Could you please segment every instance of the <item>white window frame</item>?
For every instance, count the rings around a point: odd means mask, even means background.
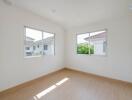
[[[44,35],[43,34],[44,32],[49,33],[54,35],[54,54],[52,55],[44,55],[43,49],[45,48],[42,46],[42,51],[43,53],[37,56],[26,56],[25,51],[25,46],[26,48],[25,44],[23,44],[24,46],[24,58],[32,58],[36,57],[49,56],[55,56],[55,46],[56,48],[55,44],[55,40],[56,34],[55,33],[46,31],[39,29],[27,26],[24,26],[24,41],[26,40],[26,28],[32,29],[35,30],[43,32],[42,33],[42,41],[43,41],[43,37]],[[42,42],[42,43],[43,43],[44,42]],[[24,43],[24,42],[23,42],[23,43]]]
[[[76,51],[75,51],[77,55],[79,55],[84,56],[82,55],[87,56],[100,56],[104,57],[102,56],[106,57],[108,54],[108,29],[106,28],[102,29],[101,29],[94,31],[89,32],[77,33],[76,36],[76,47],[75,45],[76,49],[75,48]],[[106,32],[106,51],[105,55],[100,55],[86,54],[78,54],[77,51],[77,47],[78,43],[77,44],[78,41],[77,36],[81,34],[84,34],[89,33],[90,36],[90,33],[101,31],[105,30]],[[89,41],[90,43],[90,38]]]

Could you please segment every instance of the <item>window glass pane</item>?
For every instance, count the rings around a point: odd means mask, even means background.
[[[90,54],[97,55],[105,55],[106,53],[106,45],[107,47],[106,43],[107,45],[106,40],[106,30],[101,30],[103,31],[99,31],[90,33],[90,37],[86,39],[89,39],[90,40],[90,44],[93,50],[94,51]]]
[[[30,50],[30,47],[27,47],[24,49],[29,50]]]
[[[44,50],[48,50],[48,45],[45,44],[44,46]]]
[[[43,32],[43,54],[46,55],[54,55],[54,41],[55,35],[53,33]]]
[[[26,49],[25,50],[25,56],[38,56],[42,54],[42,47],[43,49],[42,40],[42,32],[34,29],[28,28],[26,28],[25,40],[24,44]]]
[[[77,54],[90,54],[90,41],[86,39],[89,38],[89,33],[85,33],[83,34],[78,34],[77,37]]]

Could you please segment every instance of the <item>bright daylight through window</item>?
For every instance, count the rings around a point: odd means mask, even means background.
[[[25,28],[25,32],[26,30],[25,35],[24,45],[25,47],[25,57],[31,56],[35,56],[48,55],[54,55],[54,49],[55,51],[54,47],[54,43],[55,35],[52,33],[50,33],[34,29],[26,27]]]
[[[107,30],[99,30],[101,31],[91,32],[79,34],[77,34],[77,54],[81,54],[94,55],[106,55],[107,40],[106,38]]]

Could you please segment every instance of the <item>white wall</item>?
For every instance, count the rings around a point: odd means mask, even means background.
[[[132,23],[132,19],[131,21],[132,16],[130,15],[117,19],[116,18],[108,21],[103,21],[93,24],[84,26],[77,28],[73,28],[68,31],[63,31],[59,26],[54,23],[52,23],[48,20],[28,12],[17,8],[5,5],[0,0],[0,57],[0,91],[4,90],[6,89],[17,85],[33,79],[46,74],[64,67],[65,66],[74,69],[103,76],[117,79],[132,82],[132,38],[132,27],[131,29]],[[24,25],[40,29],[51,32],[55,32],[56,34],[55,46],[56,46],[55,56],[49,56],[39,57],[27,59],[24,58],[24,40],[23,36],[24,32]],[[105,29],[103,28],[108,28],[108,51],[107,56],[97,56],[77,55],[76,52],[76,33],[88,32],[97,30],[101,29]],[[63,33],[65,33],[65,37]]]
[[[127,14],[129,15],[122,16],[121,18],[115,18],[110,20],[104,21],[103,21],[89,25],[81,26],[83,27],[74,28],[70,29],[68,33],[67,34],[67,45],[66,43],[68,49],[67,50],[66,58],[65,58],[67,62],[67,67],[70,68],[86,72],[96,74],[102,76],[109,77],[115,79],[123,80],[125,81],[132,82],[132,15],[131,17],[132,12],[131,12]],[[108,51],[107,56],[95,56],[81,55],[77,55],[76,52],[76,33],[78,33],[89,32],[98,30],[106,28],[108,29],[108,40],[107,38],[108,44]]]
[[[0,2],[0,49],[0,91],[4,90],[6,89],[17,85],[33,79],[64,67],[64,54],[63,50],[64,42],[63,33],[64,31],[57,25],[53,23],[52,23],[46,19],[43,19],[43,18],[23,10],[14,7],[8,6],[2,3],[2,0]],[[25,59],[24,56],[24,25],[44,30],[50,32],[54,32],[56,35],[55,46],[56,44],[55,52],[55,56],[48,56],[32,58]]]

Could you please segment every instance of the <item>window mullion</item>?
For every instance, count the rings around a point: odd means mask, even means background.
[[[42,55],[44,55],[44,32],[42,30]]]
[[[90,32],[89,34],[89,48],[88,46],[89,50],[89,55],[91,55],[90,48]]]

